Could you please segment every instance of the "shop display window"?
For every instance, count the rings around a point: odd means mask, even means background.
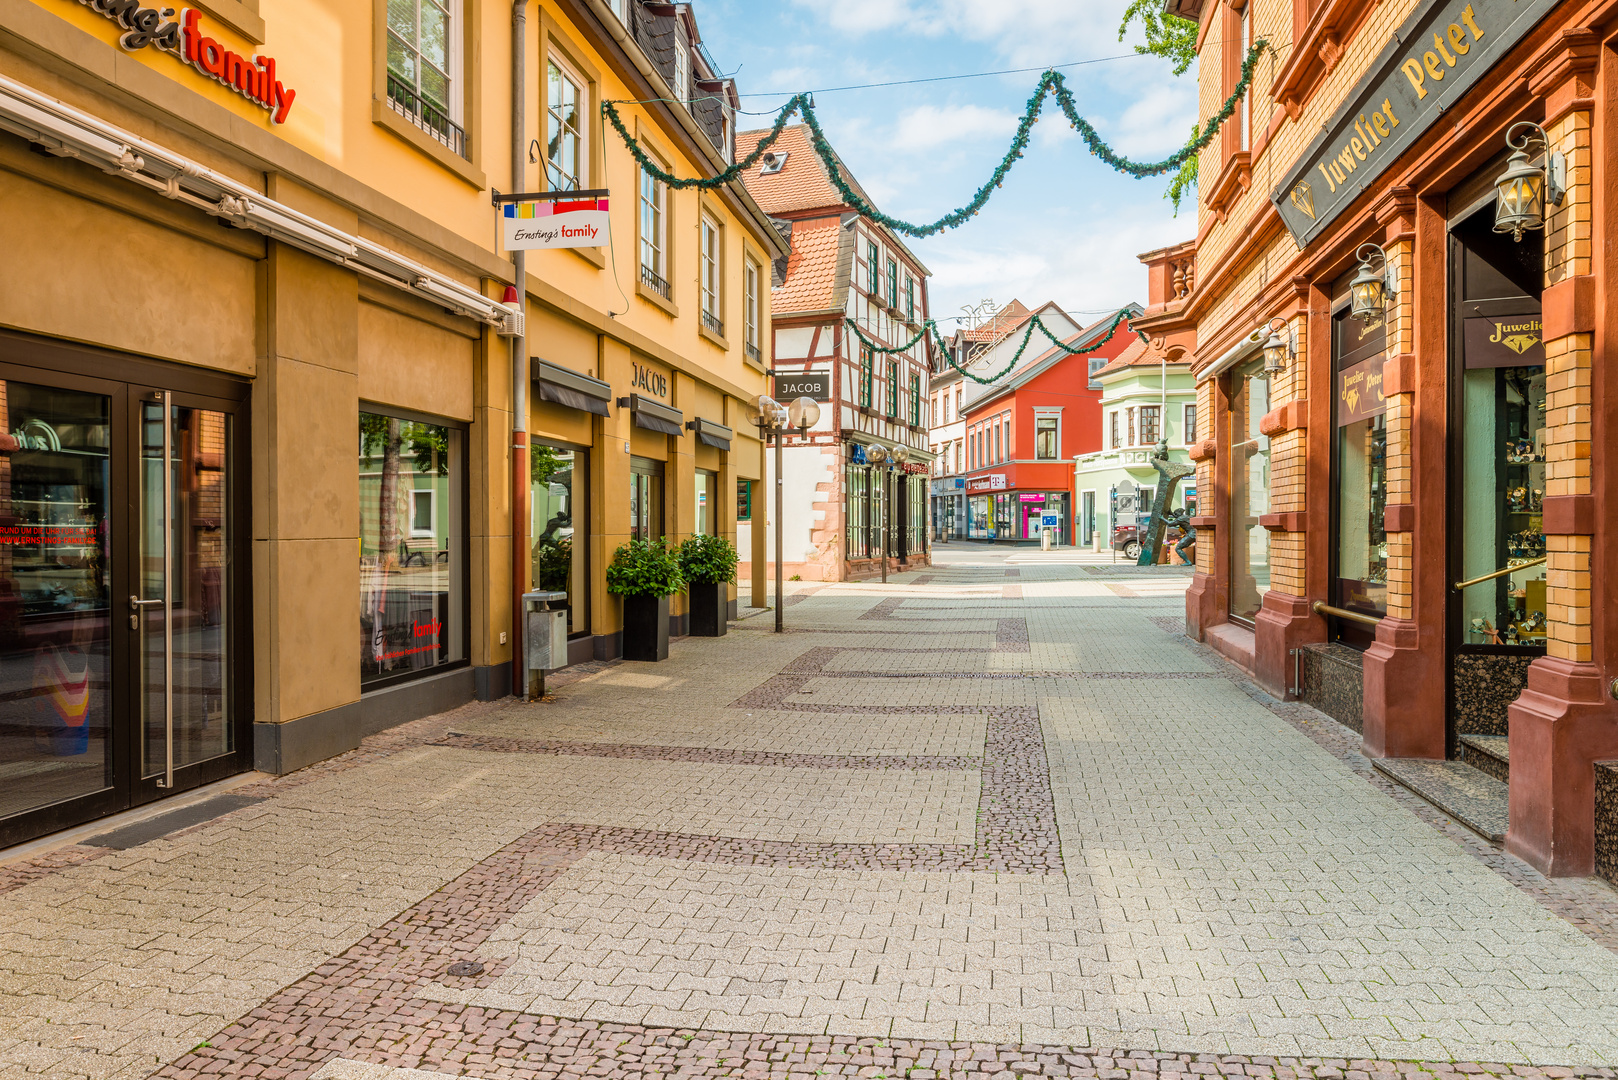
[[[870,498],[870,471],[865,467],[850,465],[847,472],[847,559],[861,559],[873,557],[869,540]]]
[[[581,634],[588,631],[588,606],[586,601],[588,544],[588,517],[583,508],[587,489],[587,451],[535,443],[530,450],[531,489],[530,493],[531,587],[538,591],[567,593],[568,634]]]
[[[1370,327],[1349,317],[1346,307],[1333,318],[1336,440],[1333,483],[1335,506],[1335,542],[1332,599],[1333,605],[1379,618],[1387,614],[1387,540],[1384,524],[1386,501],[1386,404],[1382,386],[1387,332],[1381,321]],[[1335,624],[1336,635],[1354,645],[1368,645],[1372,638],[1369,628],[1343,620]],[[1346,296],[1347,279],[1342,284]]]
[[[994,522],[992,538],[999,539],[1007,539],[1013,537],[1013,523],[1014,505],[1013,496],[1004,494],[994,496]]]
[[[1490,210],[1482,211],[1451,229],[1457,244],[1452,265],[1460,291],[1453,330],[1460,362],[1457,374],[1458,478],[1457,535],[1452,535],[1453,582],[1475,582],[1455,591],[1460,646],[1544,650],[1547,632],[1547,580],[1542,509],[1545,490],[1547,378],[1540,303],[1544,253],[1540,244],[1517,243],[1492,231]]]
[[[718,484],[717,474],[711,471],[698,469],[695,474],[694,521],[693,533],[697,535],[717,535],[716,503]]]
[[[663,480],[664,467],[663,462],[632,456],[630,480],[630,531],[632,540],[653,540],[665,536],[664,517]]]
[[[368,685],[467,661],[466,574],[463,432],[456,428],[394,416],[363,412],[359,414],[358,461],[360,495],[361,681]]]
[[[967,539],[991,539],[990,522],[990,497],[980,495],[968,497],[968,514]]]
[[[1545,485],[1545,433],[1546,377],[1544,366],[1469,368],[1463,375],[1463,493],[1460,580],[1468,580],[1519,565],[1520,570],[1471,585],[1460,591],[1467,645],[1544,646],[1546,635],[1546,570],[1541,560],[1546,552],[1542,510]]]
[[[1269,512],[1270,478],[1270,439],[1259,431],[1259,422],[1269,410],[1269,384],[1262,376],[1262,359],[1254,359],[1236,368],[1231,375],[1231,445],[1229,454],[1231,519],[1229,613],[1235,619],[1253,622],[1269,589],[1268,531],[1260,523],[1260,516]]]

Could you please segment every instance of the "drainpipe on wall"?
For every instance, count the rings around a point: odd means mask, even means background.
[[[511,692],[520,698],[527,696],[524,681],[523,604],[528,564],[528,486],[529,466],[528,435],[528,383],[526,331],[511,339],[512,386],[511,445],[511,635]],[[511,141],[512,187],[523,191],[527,143],[525,136],[526,0],[512,0],[512,118]],[[520,311],[526,312],[527,301],[525,251],[519,250],[511,252]]]

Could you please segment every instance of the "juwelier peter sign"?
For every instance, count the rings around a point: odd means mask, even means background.
[[[1554,0],[1427,0],[1403,23],[1321,132],[1270,196],[1300,249],[1313,240],[1509,50],[1557,5]]]

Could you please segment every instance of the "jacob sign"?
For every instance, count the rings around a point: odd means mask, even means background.
[[[1305,246],[1342,212],[1549,11],[1558,0],[1424,0],[1399,29],[1321,132],[1270,196],[1300,249]]]
[[[608,238],[608,198],[506,203],[502,209],[503,240],[507,251],[561,248],[604,247]]]

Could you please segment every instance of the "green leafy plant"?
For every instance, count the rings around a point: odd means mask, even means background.
[[[1161,0],[1131,0],[1119,26],[1118,37],[1122,42],[1131,23],[1139,19],[1147,44],[1134,46],[1136,53],[1157,56],[1171,61],[1175,77],[1184,74],[1196,60],[1199,26],[1196,22],[1165,13]],[[1198,172],[1198,156],[1194,153],[1180,164],[1164,195],[1172,203],[1177,217],[1183,199],[1196,184]],[[1200,136],[1200,128],[1195,124],[1186,148],[1195,148]]]
[[[680,570],[688,581],[703,584],[727,583],[734,580],[739,556],[733,544],[726,537],[707,535],[693,535],[685,540],[678,550]]]
[[[677,550],[669,547],[665,540],[637,540],[622,545],[616,550],[606,572],[608,592],[613,595],[661,597],[681,591],[686,585]]]

